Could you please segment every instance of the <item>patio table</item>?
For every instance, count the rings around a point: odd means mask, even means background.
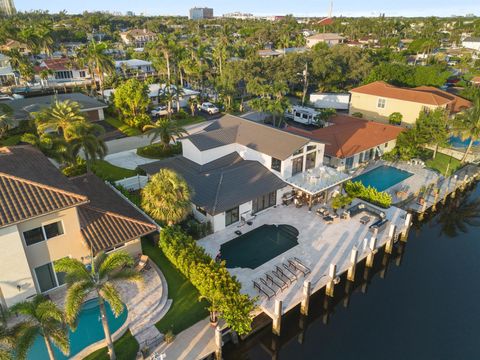
[[[371,220],[370,216],[364,215],[366,216],[362,216],[360,219],[360,223],[365,224],[366,224]]]

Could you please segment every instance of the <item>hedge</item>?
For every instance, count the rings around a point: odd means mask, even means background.
[[[370,186],[366,187],[359,181],[356,182],[348,181],[344,186],[345,191],[349,196],[359,198],[366,201],[383,208],[390,208],[392,201],[391,195],[386,192],[380,192],[375,188]]]

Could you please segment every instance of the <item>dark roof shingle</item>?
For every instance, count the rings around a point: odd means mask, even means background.
[[[257,161],[244,160],[235,152],[213,161],[204,165],[200,165],[182,156],[171,158],[139,166],[150,175],[157,173],[160,169],[167,168],[175,171],[184,177],[186,181],[193,191],[192,202],[196,205],[203,208],[212,215],[218,214],[263,195],[286,186],[284,182]]]

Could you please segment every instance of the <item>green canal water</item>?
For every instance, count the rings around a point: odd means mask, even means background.
[[[348,288],[344,277],[335,289],[335,298],[331,299],[317,293],[312,300],[308,318],[300,316],[298,308],[288,313],[282,321],[282,336],[272,336],[270,324],[237,345],[225,345],[224,356],[226,360],[309,359],[363,359],[376,360],[433,359],[437,360],[480,359],[480,187],[478,186],[450,201],[433,216],[412,227],[406,244],[398,243],[392,255],[380,253],[376,255],[374,269],[366,269],[362,266],[358,269],[355,283]]]

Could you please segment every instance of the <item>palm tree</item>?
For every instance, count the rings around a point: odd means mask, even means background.
[[[0,138],[1,140],[6,133],[6,132],[15,126],[15,122],[11,116],[12,110],[8,105],[4,104],[0,104]]]
[[[54,131],[63,137],[68,141],[70,135],[69,128],[76,126],[80,123],[87,122],[80,110],[80,105],[76,102],[68,100],[64,101],[56,101],[51,106],[33,114],[35,121],[37,125],[37,129],[40,134],[44,134],[48,131]]]
[[[480,140],[480,96],[477,96],[473,101],[473,106],[470,108],[465,110],[461,113],[457,115],[453,121],[453,129],[454,133],[461,137],[462,140],[468,140],[469,142],[461,161],[463,163],[465,162],[470,151],[475,141]]]
[[[170,146],[170,142],[175,142],[176,138],[180,137],[185,134],[187,134],[186,130],[178,126],[168,118],[160,118],[156,123],[152,125],[148,125],[144,126],[143,131],[145,131],[147,135],[152,135],[151,142],[152,144],[156,139],[160,139],[160,143],[164,149]]]
[[[71,139],[68,144],[70,148],[72,158],[77,160],[78,154],[82,151],[86,161],[87,171],[89,171],[91,162],[98,159],[103,159],[107,153],[108,149],[105,143],[101,137],[104,133],[104,129],[100,125],[87,123],[81,123],[69,128],[66,134]]]
[[[195,111],[197,107],[198,103],[198,100],[194,97],[189,97],[188,102],[192,117],[195,116]]]
[[[16,347],[17,353],[20,358],[25,358],[26,354],[33,344],[38,335],[43,336],[50,359],[55,360],[52,343],[61,350],[63,354],[68,355],[70,346],[69,345],[68,329],[65,325],[63,312],[50,300],[41,295],[37,295],[30,301],[20,302],[10,308],[11,312],[17,313],[26,317],[26,319],[22,324],[22,328],[19,334],[21,335],[16,338]]]
[[[48,80],[49,76],[53,74],[53,70],[49,69],[44,69],[40,71],[39,75],[42,81],[42,88],[44,87],[48,87]]]
[[[460,198],[452,201],[449,205],[441,214],[439,218],[439,222],[441,225],[441,234],[445,234],[449,237],[456,237],[459,232],[467,233],[471,227],[480,227],[480,200],[477,199],[469,201],[464,198]]]
[[[171,169],[161,169],[157,174],[153,175],[142,191],[142,208],[156,220],[167,224],[172,225],[181,221],[190,213],[190,201],[192,193],[184,178]]]
[[[104,97],[104,80],[105,74],[112,74],[115,70],[115,66],[110,56],[106,54],[107,46],[105,43],[100,42],[98,43],[93,40],[82,50],[81,55],[83,61],[84,61],[93,77],[95,80],[95,76],[98,78],[100,90],[102,94],[102,97]]]
[[[78,315],[84,302],[88,295],[93,293],[97,298],[99,304],[103,328],[107,344],[110,359],[116,359],[113,343],[106,315],[105,300],[109,304],[115,316],[119,316],[124,310],[124,304],[117,288],[117,284],[124,281],[133,282],[139,282],[144,279],[139,272],[133,268],[134,260],[130,255],[125,252],[119,251],[107,255],[102,251],[93,259],[90,267],[76,259],[66,257],[57,261],[55,264],[56,271],[64,272],[67,286],[67,292],[65,302],[65,317],[67,322],[70,326],[74,326]]]
[[[16,340],[18,336],[18,332],[14,330],[16,329],[6,327],[2,324],[0,327],[0,360],[13,360],[15,357],[15,348]],[[20,325],[17,325],[17,329],[18,327]]]

